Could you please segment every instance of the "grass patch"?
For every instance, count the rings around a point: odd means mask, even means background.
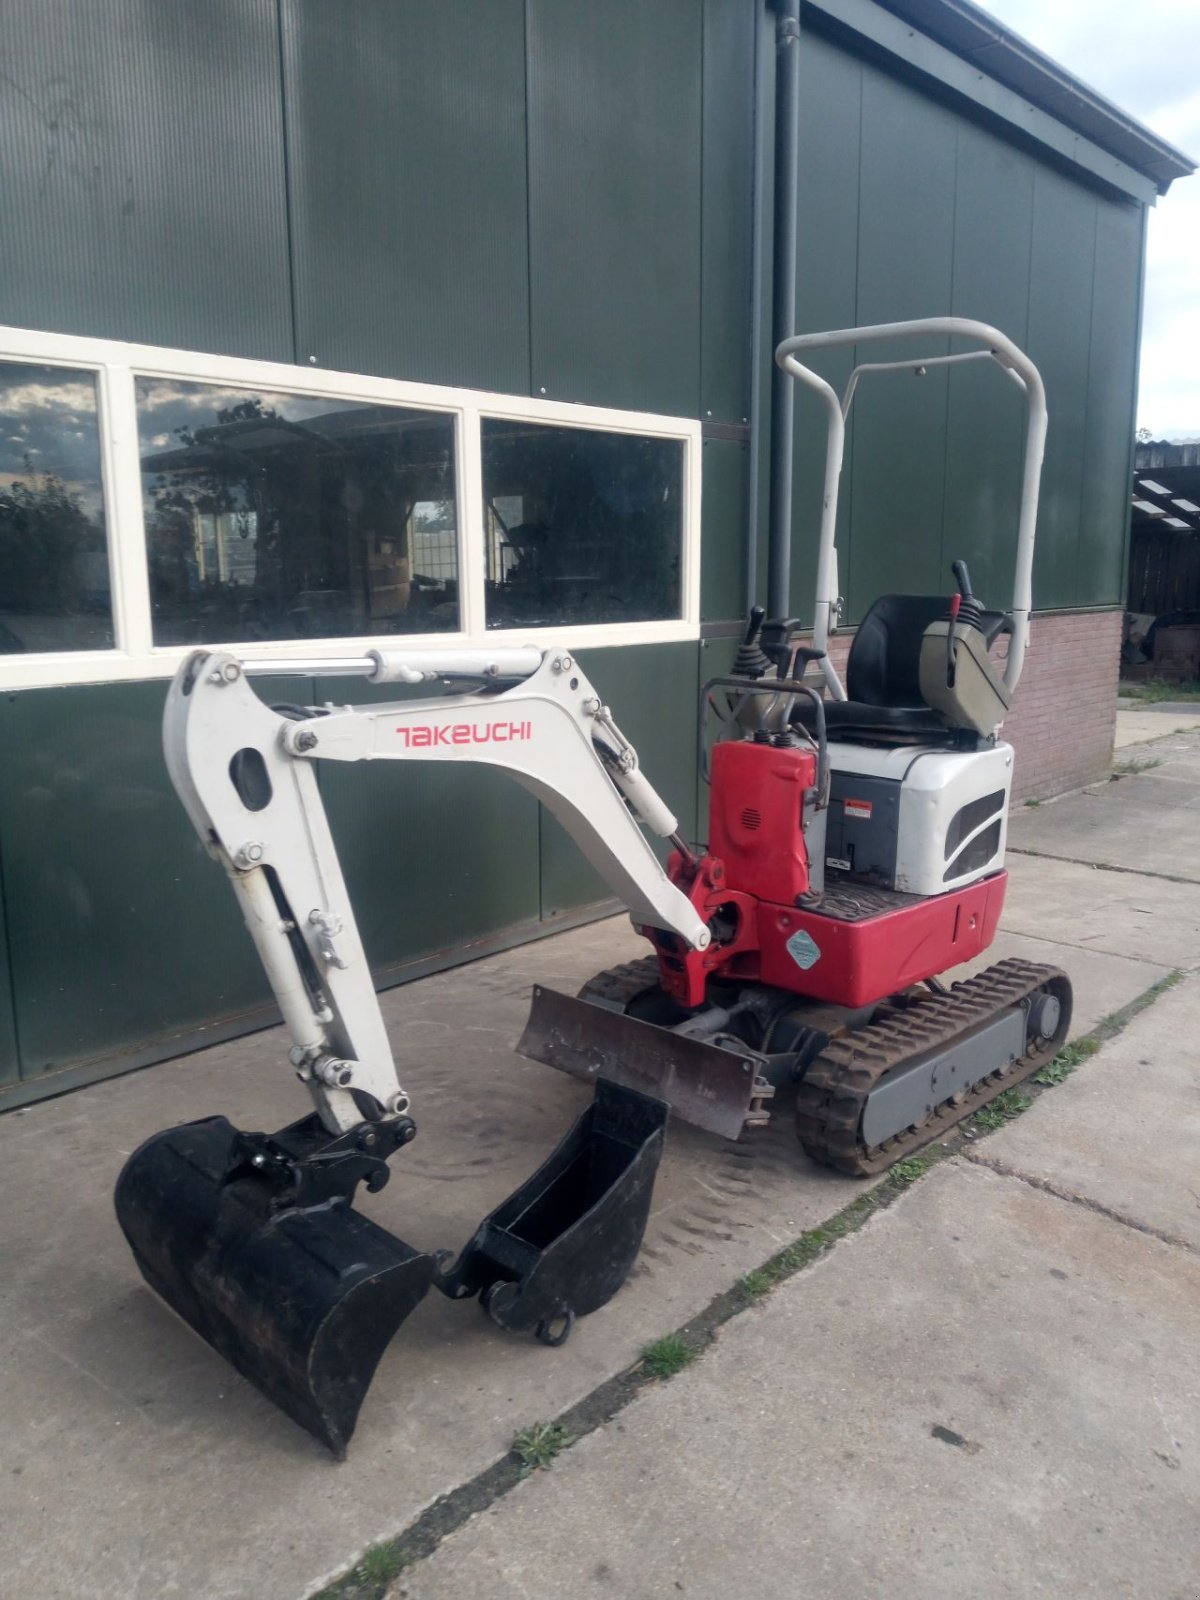
[[[974,1126],[990,1131],[996,1130],[1023,1113],[1033,1104],[1032,1097],[1023,1093],[1016,1087],[1005,1091],[979,1110],[970,1120]]]
[[[744,1293],[752,1299],[760,1297],[768,1292],[773,1286],[774,1281],[767,1271],[759,1269],[745,1274],[741,1281],[741,1287]]]
[[[412,1558],[399,1539],[370,1548],[349,1572],[334,1585],[322,1593],[318,1600],[379,1600],[404,1569],[410,1565]]]
[[[678,1333],[670,1333],[648,1344],[643,1349],[641,1359],[642,1369],[648,1376],[659,1379],[670,1378],[692,1363],[699,1353],[695,1346]]]
[[[1168,683],[1158,677],[1121,683],[1120,691],[1123,695],[1148,703],[1160,703],[1166,701],[1200,701],[1200,682],[1192,681],[1177,683]]]
[[[934,1164],[937,1158],[931,1153],[919,1153],[895,1163],[889,1171],[889,1178],[895,1184],[905,1186],[915,1181]]]
[[[1140,1013],[1149,1007],[1162,995],[1181,981],[1183,973],[1177,970],[1167,974],[1125,1006],[1103,1018],[1087,1037],[1096,1041],[1097,1045],[1119,1034]]]
[[[1029,798],[1024,803],[1027,808],[1038,808],[1042,803],[1041,799],[1037,798]]]
[[[1054,1058],[1033,1075],[1032,1082],[1045,1086],[1061,1083],[1085,1060],[1094,1055],[1100,1048],[1100,1040],[1089,1035],[1065,1046]]]
[[[1162,764],[1160,759],[1156,758],[1139,759],[1131,758],[1113,763],[1112,774],[1114,778],[1135,775],[1154,769]]]
[[[399,1574],[408,1563],[405,1555],[397,1546],[384,1544],[368,1550],[355,1570],[361,1581],[368,1589],[376,1589],[387,1585]]]
[[[773,1284],[798,1271],[815,1259],[833,1242],[833,1235],[821,1227],[804,1233],[795,1241],[776,1254],[760,1270],[769,1276]]]
[[[520,1463],[523,1474],[547,1468],[556,1456],[565,1448],[574,1442],[574,1437],[562,1422],[538,1422],[518,1431],[514,1436],[511,1448]]]

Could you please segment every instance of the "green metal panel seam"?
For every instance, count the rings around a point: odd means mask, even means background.
[[[953,386],[948,373],[945,388],[945,400],[943,426],[944,443],[942,473],[943,484],[942,499],[941,536],[939,543],[939,552],[944,558],[946,539],[946,523],[949,512],[950,456],[952,441],[951,401]],[[957,261],[957,230],[962,129],[956,122],[949,241],[949,277],[951,305],[954,299],[955,273]],[[953,340],[947,340],[947,354],[953,349]]]
[[[526,279],[527,333],[526,341],[527,369],[526,387],[529,394],[533,395],[533,339],[534,319],[532,262],[533,258],[533,217],[534,195],[531,177],[531,119],[529,113],[529,87],[531,79],[530,44],[530,0],[524,0],[522,9],[523,51],[525,66],[525,104],[524,137],[526,211]],[[541,902],[541,884],[540,811],[539,807],[539,907]]]
[[[1137,305],[1137,317],[1134,346],[1133,383],[1131,398],[1131,413],[1133,426],[1129,431],[1128,460],[1126,480],[1132,487],[1135,471],[1137,435],[1137,413],[1141,348],[1144,325],[1146,265],[1148,232],[1148,207],[1141,209]],[[1128,599],[1131,530],[1131,511],[1127,510],[1124,523],[1120,577],[1122,607]]]
[[[1072,550],[1072,571],[1078,566],[1078,543],[1083,524],[1083,456],[1086,446],[1086,423],[1088,419],[1088,385],[1090,381],[1090,359],[1083,378],[1083,434],[1078,455],[1078,502],[1074,538],[1070,539]],[[1091,358],[1091,303],[1096,292],[1096,220],[1100,204],[1094,195],[1088,195],[1091,201],[1091,247],[1086,256],[1090,269],[1088,280],[1088,358]],[[1034,307],[1034,283],[1030,274],[1030,321]],[[1034,202],[1037,206],[1037,173],[1034,177]],[[1054,427],[1054,413],[1050,410],[1050,427]]]
[[[863,229],[863,165],[864,133],[867,97],[863,64],[860,59],[857,63],[859,80],[857,153],[856,168],[857,196],[855,232],[855,251],[853,272],[854,326],[860,326],[862,317],[860,302],[861,280],[859,266]],[[845,508],[845,557],[839,556],[839,599],[848,593],[850,565],[852,551],[855,503],[854,488],[854,472],[856,423],[853,412],[845,440],[841,490],[838,498]],[[838,621],[849,608],[849,599],[838,611]],[[856,345],[851,352],[852,360],[857,364],[858,352]]]
[[[855,414],[852,410],[846,431],[842,470],[838,488],[839,518],[844,533],[837,545],[838,584],[840,595],[846,595],[853,542]],[[850,53],[859,75],[855,172],[855,204],[854,253],[852,287],[854,305],[852,325],[859,326],[862,320],[859,305],[860,277],[858,267],[862,233],[863,184],[862,179],[864,113],[866,96],[862,87],[862,60]],[[804,48],[806,30],[803,25],[807,6],[802,8],[800,48]],[[851,351],[852,361],[857,361],[857,346]]]
[[[705,83],[706,13],[702,2],[699,11],[700,28],[699,55],[700,109],[699,143],[700,147],[700,168],[698,188],[696,248],[697,272],[697,320],[695,334],[698,346],[702,345],[704,321],[704,283],[705,145],[704,93]],[[695,417],[703,419],[705,415],[704,404],[704,372],[703,351],[701,347],[696,369]],[[701,494],[703,497],[703,473],[701,473]]]
[[[1033,297],[1033,268],[1035,255],[1036,192],[1037,172],[1035,167],[1032,178],[1029,205],[1030,217],[1029,243],[1027,252],[1026,271],[1027,292],[1026,297],[1026,311],[1021,340],[1022,349],[1028,351],[1029,347],[1032,319]]]
[[[755,491],[748,512],[748,539],[753,542],[753,559],[747,554],[747,610],[758,601],[766,553],[767,522],[769,509],[768,451],[763,440],[769,440],[771,424],[771,349],[769,307],[771,303],[770,269],[773,253],[774,217],[770,197],[773,192],[774,157],[773,118],[774,96],[774,58],[773,31],[768,22],[769,7],[761,0],[756,9],[755,58],[754,165],[755,195],[761,193],[752,274],[751,334],[757,353],[757,364],[750,369],[752,442],[750,470]]]
[[[1080,461],[1081,494],[1079,515],[1075,530],[1073,568],[1078,569],[1080,543],[1083,536],[1084,504],[1083,485],[1087,440],[1087,432],[1091,417],[1094,325],[1096,286],[1096,262],[1099,233],[1099,201],[1094,199],[1092,208],[1093,224],[1090,258],[1091,274],[1089,289],[1089,317],[1088,358],[1083,387],[1084,397],[1084,445]]]
[[[281,125],[282,154],[283,198],[285,215],[289,323],[291,328],[292,360],[298,364],[301,360],[299,345],[295,214],[293,199],[292,161],[289,142],[290,123],[285,64],[283,0],[275,0],[278,82]]]

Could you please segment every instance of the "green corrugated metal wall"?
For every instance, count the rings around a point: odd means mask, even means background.
[[[1119,605],[1122,597],[1144,211],[1140,206],[1084,186],[906,82],[810,31],[802,48],[798,331],[869,324],[948,311],[994,323],[1027,349],[1045,378],[1050,418],[1035,567],[1034,600],[1037,609]],[[841,577],[851,622],[884,590],[945,588],[951,559],[966,557],[978,592],[1004,604],[1011,594],[1023,429],[1023,405],[1014,388],[988,367],[866,378],[855,403],[842,490]],[[794,600],[798,615],[811,615],[813,574],[807,554],[819,513],[824,434],[817,402],[802,394],[797,401]],[[929,346],[872,349],[869,360],[935,353]],[[847,375],[854,360],[845,352],[821,367],[836,382]]]
[[[737,427],[749,417],[751,224],[755,51],[772,49],[754,0],[590,0],[355,0],[0,0],[0,194],[0,322],[689,415]],[[799,327],[947,310],[992,318],[1028,342],[1047,377],[1052,415],[1036,598],[1043,607],[1117,601],[1142,214],[1079,184],[878,68],[806,31],[803,47]],[[193,837],[162,772],[157,726],[165,686],[153,683],[10,693],[0,699],[0,1085],[62,1082],[170,1052],[176,1040],[229,1033],[261,1013],[267,992],[228,889]],[[554,925],[603,889],[550,818],[500,775],[430,767],[329,768],[321,779],[372,961],[385,975],[517,928]],[[981,495],[968,468],[1016,466],[1016,410],[965,373],[933,378],[898,411],[866,392],[847,472],[844,581],[857,612],[885,584],[942,583],[945,561],[963,552],[1001,588],[1008,558],[984,548],[1011,508]],[[725,664],[724,641],[589,652],[585,661],[687,827],[695,823],[693,711],[698,679]],[[703,444],[702,616],[726,623],[743,612],[748,445],[726,435]],[[796,598],[804,612],[820,442],[802,403],[798,410]],[[322,686],[278,681],[272,696],[304,699]]]

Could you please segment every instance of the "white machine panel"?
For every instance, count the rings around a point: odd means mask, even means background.
[[[959,889],[1003,866],[1013,765],[1013,748],[1003,741],[979,751],[965,752],[926,746],[876,747],[831,741],[830,759],[833,772],[891,781],[901,786],[894,887],[902,892],[930,896]]]

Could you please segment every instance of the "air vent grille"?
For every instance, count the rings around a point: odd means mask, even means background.
[[[762,824],[761,812],[757,808],[745,807],[740,815],[743,827],[749,831],[758,830]]]

